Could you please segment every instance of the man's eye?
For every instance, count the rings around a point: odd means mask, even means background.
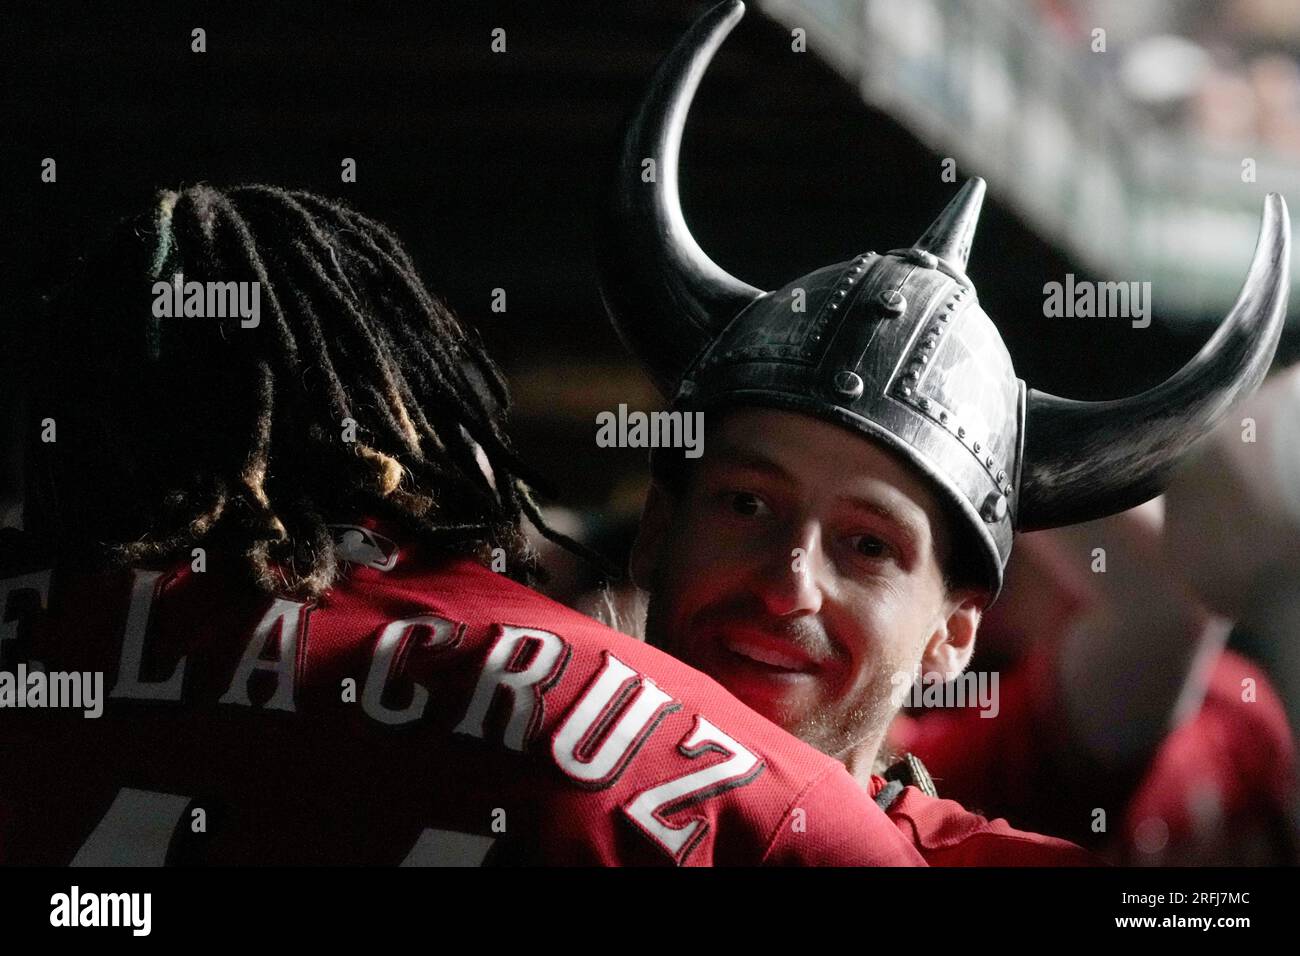
[[[731,510],[740,515],[751,517],[769,514],[770,510],[764,501],[755,494],[745,492],[737,492],[726,495]]]
[[[888,544],[876,536],[868,534],[857,536],[854,541],[854,546],[856,551],[863,556],[874,559],[881,559],[889,556],[891,550]]]

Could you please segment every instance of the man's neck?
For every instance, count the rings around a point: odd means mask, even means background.
[[[869,788],[871,775],[880,775],[888,766],[890,755],[882,752],[883,735],[870,738],[852,746],[847,750],[836,756],[863,789]]]

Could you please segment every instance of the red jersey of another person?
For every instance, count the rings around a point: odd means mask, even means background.
[[[138,570],[79,579],[0,573],[0,603],[14,611],[48,586],[48,613],[34,622],[3,622],[0,672],[37,660],[48,674],[103,671],[103,716],[32,707],[0,709],[0,863],[327,863],[746,864],[923,865],[922,855],[839,764],[769,724],[706,677],[656,649],[621,635],[467,559],[432,561],[374,521],[335,528],[353,567],[337,587],[313,602],[273,599],[231,586],[210,554],[207,569]]]
[[[941,793],[988,812],[1006,814],[1023,825],[1065,836],[1103,851],[1117,862],[1158,863],[1275,862],[1286,850],[1284,832],[1295,754],[1283,706],[1260,668],[1238,654],[1224,651],[1215,662],[1205,698],[1198,712],[1172,731],[1162,742],[1137,779],[1079,771],[1088,761],[1068,750],[1069,735],[1057,702],[1054,646],[1047,642],[1034,647],[1014,670],[1002,674],[998,716],[984,719],[976,706],[897,717],[890,731],[890,746],[918,755],[932,774]],[[1110,816],[1104,831],[1093,827],[1098,807]]]
[[[885,790],[889,816],[931,866],[1093,866],[1101,863],[1092,854],[1065,840],[1014,829],[1003,819],[989,820],[966,809],[957,801],[930,796],[915,786],[907,786],[892,795],[883,777],[872,775],[870,793],[876,798]]]

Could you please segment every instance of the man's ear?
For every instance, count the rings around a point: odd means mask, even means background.
[[[636,537],[632,547],[630,559],[630,571],[633,582],[644,590],[649,590],[672,519],[674,507],[674,501],[671,495],[661,487],[657,481],[652,481],[644,505]]]
[[[961,674],[969,662],[973,653],[977,630],[988,596],[979,590],[963,589],[954,592],[945,603],[949,613],[929,638],[922,659],[922,674],[939,673],[945,682],[952,680]]]

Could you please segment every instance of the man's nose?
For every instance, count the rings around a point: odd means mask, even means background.
[[[816,525],[808,524],[797,528],[776,545],[757,578],[755,589],[767,612],[775,616],[815,614],[820,611],[824,594],[825,564],[820,530]]]

